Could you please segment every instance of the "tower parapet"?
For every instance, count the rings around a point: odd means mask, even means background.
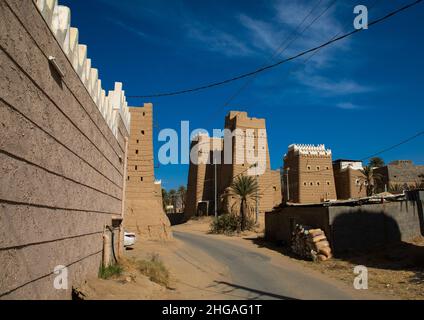
[[[130,114],[124,91],[122,89],[122,83],[115,82],[114,90],[106,92],[102,87],[102,83],[99,77],[99,73],[97,69],[92,67],[92,61],[87,56],[87,46],[79,43],[79,29],[71,27],[71,12],[69,8],[58,4],[57,0],[37,0],[36,5],[42,16],[52,32],[63,51],[89,93],[110,128],[116,137],[118,136],[118,125],[119,121],[118,114],[119,114],[128,132],[130,132]],[[55,57],[50,57],[51,61]]]

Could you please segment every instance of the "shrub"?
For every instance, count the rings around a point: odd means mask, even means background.
[[[211,233],[222,234],[231,234],[240,232],[241,228],[241,217],[233,214],[223,214],[214,219],[211,224],[210,229]],[[246,226],[246,230],[252,230],[255,224],[253,220],[247,217]]]
[[[169,285],[170,276],[168,270],[163,263],[159,258],[159,256],[155,254],[151,258],[150,260],[142,260],[138,262],[138,267],[141,273],[148,277],[152,281],[166,287]]]
[[[122,274],[123,268],[118,264],[112,264],[112,265],[105,267],[102,265],[100,266],[99,273],[99,278],[106,279],[108,279],[112,277],[119,276]]]

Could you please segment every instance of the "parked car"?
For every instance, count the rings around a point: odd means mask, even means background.
[[[130,246],[134,245],[136,240],[136,236],[135,233],[128,232],[124,232],[124,247]]]

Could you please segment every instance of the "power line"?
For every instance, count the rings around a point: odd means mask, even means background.
[[[224,80],[193,88],[171,92],[166,93],[161,93],[145,95],[133,96],[127,96],[133,98],[148,98],[170,96],[178,95],[203,90],[222,85],[245,78],[265,71],[276,67],[280,65],[296,59],[309,53],[316,51],[333,43],[341,40],[360,32],[364,30],[363,28],[353,30],[345,34],[330,40],[322,44],[307,50],[285,59],[280,60],[275,63],[268,65],[247,73],[241,74],[241,75]],[[399,8],[391,12],[384,16],[369,23],[367,27],[370,27],[386,20],[397,14],[418,4],[424,0],[416,0],[414,2]]]
[[[386,152],[398,147],[424,134],[424,131],[422,131],[396,144],[386,148],[371,155],[363,158],[362,157],[361,161],[371,158]]]

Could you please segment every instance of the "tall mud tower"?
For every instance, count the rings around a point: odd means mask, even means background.
[[[164,212],[162,204],[161,189],[155,181],[154,172],[153,131],[153,105],[149,103],[141,107],[130,108],[131,115],[130,130],[130,135],[128,147],[128,152],[125,211],[124,223],[126,230],[136,232],[142,239],[155,240],[167,240],[172,238],[172,234],[169,220]]]
[[[279,170],[271,170],[265,119],[259,118],[249,117],[247,112],[235,111],[230,111],[225,118],[225,128],[233,132],[237,129],[244,133],[245,139],[250,135],[253,140],[253,145],[247,145],[247,140],[240,140],[237,136],[233,137],[233,145],[232,164],[223,166],[221,178],[224,186],[230,186],[235,177],[242,175],[257,176],[259,189],[259,193],[258,208],[262,219],[265,211],[272,210],[273,207],[281,203],[281,189],[280,174]],[[250,165],[246,160],[252,155],[256,156],[260,159],[266,160],[264,162],[260,162],[262,169],[258,169],[257,174],[255,169],[249,170]],[[240,155],[244,161],[239,159]],[[260,139],[264,143],[259,143]]]

